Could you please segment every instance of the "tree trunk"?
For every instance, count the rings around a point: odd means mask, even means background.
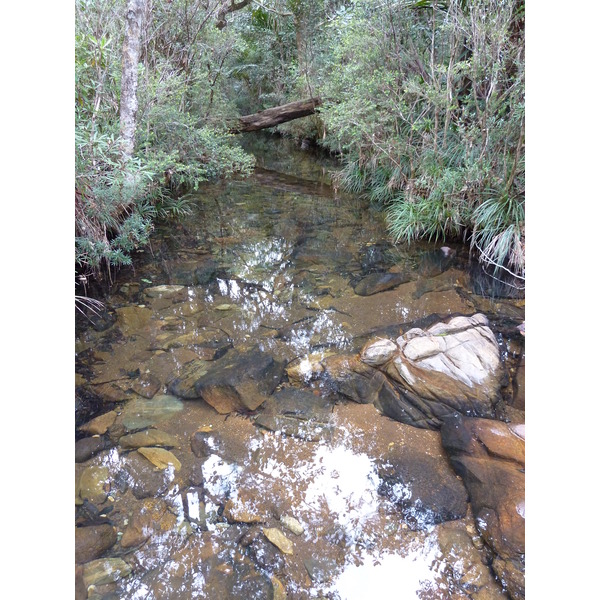
[[[126,17],[125,38],[124,36],[122,71],[120,109],[120,141],[121,155],[124,165],[128,163],[133,155],[135,145],[136,123],[136,117],[138,106],[137,97],[138,75],[138,65],[140,53],[141,25],[145,0],[128,0]]]
[[[321,98],[317,97],[293,102],[239,118],[238,123],[229,129],[233,133],[250,132],[275,126],[282,123],[306,116],[314,114],[316,108],[322,104]]]

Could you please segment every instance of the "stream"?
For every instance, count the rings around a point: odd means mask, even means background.
[[[76,333],[76,448],[75,457],[76,597],[95,599],[338,599],[493,599],[510,597],[490,568],[491,558],[478,532],[471,512],[441,516],[432,499],[442,488],[467,496],[443,449],[439,431],[412,427],[382,415],[373,404],[352,402],[323,375],[323,360],[357,353],[370,338],[395,337],[413,326],[424,326],[454,315],[485,314],[497,339],[508,377],[503,400],[506,415],[524,414],[524,338],[515,327],[525,320],[524,293],[485,274],[460,244],[393,244],[387,235],[384,216],[363,199],[338,190],[331,176],[340,167],[328,156],[301,150],[288,140],[252,133],[244,143],[258,158],[255,173],[248,178],[207,185],[192,196],[192,213],[179,222],[157,225],[149,248],[136,257],[135,268],[119,271],[101,313],[79,320]]]

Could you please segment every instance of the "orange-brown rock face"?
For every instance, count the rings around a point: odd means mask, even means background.
[[[457,415],[446,420],[441,430],[443,444],[457,473],[461,476],[468,491],[478,529],[482,537],[494,554],[493,568],[514,600],[524,598],[525,510],[525,455],[524,424],[509,424],[489,419],[467,418]]]

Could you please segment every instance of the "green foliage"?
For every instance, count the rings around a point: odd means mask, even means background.
[[[298,139],[309,138],[341,156],[345,168],[338,174],[339,184],[351,191],[366,194],[376,206],[386,211],[391,235],[398,241],[464,239],[486,264],[521,275],[524,271],[524,0],[268,0],[228,14],[226,28],[216,28],[214,4],[195,0],[178,0],[153,4],[145,19],[139,74],[136,153],[128,176],[121,163],[118,150],[121,55],[125,0],[81,0],[77,3],[75,56],[77,252],[81,265],[125,264],[132,251],[146,243],[154,219],[181,216],[189,209],[181,194],[210,180],[250,172],[253,161],[226,131],[236,116],[309,96],[320,96],[324,102],[318,114],[277,126],[280,132]],[[133,190],[125,182],[136,182]]]
[[[378,206],[386,206],[390,232],[397,241],[411,242],[419,238],[442,240],[449,238],[467,238],[486,263],[500,265],[520,275],[524,269],[524,220],[518,207],[524,208],[524,54],[522,1],[476,0],[470,3],[453,0],[444,3],[358,0],[343,8],[330,23],[332,57],[325,67],[323,94],[327,99],[320,113],[326,131],[325,146],[341,154],[346,164],[339,181],[349,190],[366,193]]]
[[[123,164],[119,147],[119,122],[120,88],[125,2],[121,0],[80,0],[76,5],[75,68],[76,162],[75,166],[76,264],[81,270],[99,272],[112,266],[130,264],[132,252],[147,245],[155,219],[180,218],[190,211],[190,201],[181,194],[209,180],[251,172],[254,162],[227,132],[228,122],[237,116],[231,73],[234,57],[245,50],[245,42],[229,29],[221,31],[215,27],[214,14],[199,0],[174,0],[167,4],[154,4],[144,19],[137,91],[138,102],[136,152],[130,163]]]
[[[493,266],[495,272],[504,265],[514,272],[520,272],[520,265],[524,263],[524,226],[525,218],[524,201],[504,193],[500,195],[495,194],[487,199],[475,209],[473,216],[474,228],[472,243],[480,253],[484,264]]]

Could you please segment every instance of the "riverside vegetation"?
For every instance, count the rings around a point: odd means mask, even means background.
[[[75,76],[75,155],[76,269],[79,284],[111,277],[111,270],[130,263],[134,252],[147,246],[154,224],[161,219],[183,217],[188,209],[185,193],[217,179],[250,174],[255,159],[242,149],[230,126],[239,116],[303,98],[323,99],[316,114],[276,126],[276,132],[335,152],[343,165],[335,184],[350,191],[365,194],[385,213],[390,237],[397,242],[462,240],[489,270],[508,272],[516,286],[524,285],[525,260],[524,133],[524,4],[523,0],[259,0],[80,0],[76,1]]]
[[[513,0],[76,0],[75,63],[75,248],[78,316],[75,344],[75,599],[101,598],[351,600],[390,596],[436,600],[525,600],[525,396],[524,1]]]

